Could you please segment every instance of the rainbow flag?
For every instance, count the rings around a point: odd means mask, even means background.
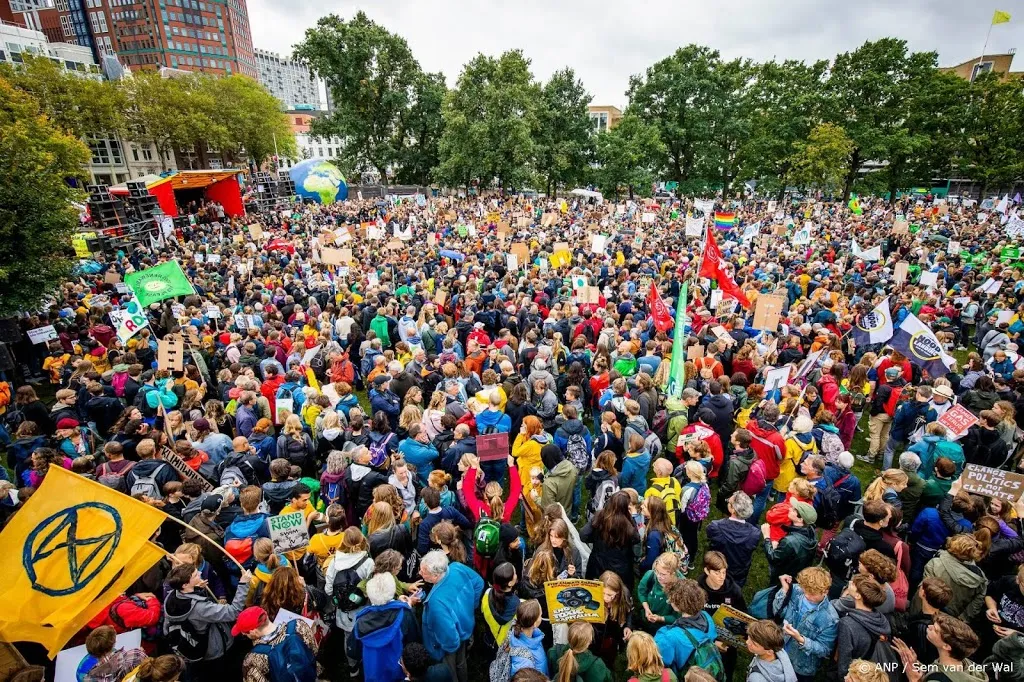
[[[737,221],[735,212],[718,212],[716,211],[714,215],[716,229],[731,229],[736,226]]]

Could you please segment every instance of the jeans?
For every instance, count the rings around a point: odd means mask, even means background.
[[[570,520],[575,520],[579,517],[581,502],[581,496],[583,484],[583,475],[581,474],[577,476],[577,479],[573,491],[570,516]]]
[[[756,526],[759,524],[759,520],[767,505],[768,500],[773,488],[770,480],[761,492],[756,495],[753,501],[753,512],[748,522]]]
[[[886,442],[883,455],[882,471],[892,468],[891,467],[894,455],[897,448],[902,446],[903,444],[893,439],[890,435]]]
[[[507,462],[502,460],[496,460],[492,461],[486,461],[481,463],[481,468],[483,472],[484,478],[487,482],[495,481],[504,486],[508,471]]]

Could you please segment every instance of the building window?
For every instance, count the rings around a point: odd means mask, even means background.
[[[66,37],[70,37],[74,36],[74,30],[70,15],[62,14],[60,17],[60,22],[64,36]]]
[[[69,10],[68,5],[68,0],[56,0],[56,8],[60,11],[65,12]]]
[[[975,64],[972,70],[971,79],[972,82],[977,78],[992,71],[993,67],[993,62],[989,61],[987,62],[983,62],[979,64]]]

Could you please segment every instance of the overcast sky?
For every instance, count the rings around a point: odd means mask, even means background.
[[[424,70],[443,72],[452,87],[464,63],[480,52],[493,55],[519,47],[532,62],[534,76],[544,80],[555,70],[570,65],[594,97],[593,104],[625,105],[628,79],[687,43],[706,44],[719,50],[725,58],[746,57],[760,61],[791,58],[807,60],[826,58],[855,48],[866,40],[894,35],[907,40],[912,50],[937,50],[941,66],[953,65],[979,55],[995,8],[1014,14],[1012,22],[993,27],[987,50],[989,54],[1024,45],[1024,0],[1002,0],[967,3],[960,0],[862,0],[856,3],[821,0],[718,0],[710,2],[539,0],[378,0],[358,2],[339,0],[247,0],[254,46],[286,54],[323,15],[334,12],[347,19],[360,9],[391,31],[404,36]],[[1023,54],[1013,70],[1024,70]]]

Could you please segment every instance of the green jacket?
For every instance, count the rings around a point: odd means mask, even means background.
[[[603,661],[590,651],[588,650],[574,655],[578,666],[577,679],[583,682],[613,682],[613,676]],[[551,679],[557,679],[559,661],[569,648],[567,644],[560,644],[553,647],[548,653],[549,669],[551,673]]]
[[[657,579],[653,569],[646,572],[639,584],[637,591],[642,610],[642,603],[647,603],[653,614],[665,617],[665,624],[673,624],[677,619],[678,615],[671,606],[667,596],[662,586]],[[679,578],[686,577],[679,573]]]
[[[765,538],[763,542],[769,565],[769,585],[777,582],[779,576],[784,575],[796,576],[801,570],[813,564],[815,560],[817,545],[816,530],[812,527],[783,526],[787,533],[774,549],[770,540]]]
[[[549,504],[559,503],[567,510],[572,508],[572,497],[578,473],[576,468],[568,459],[564,459],[545,475],[543,483],[542,498],[542,505],[546,508]]]
[[[924,491],[926,483],[916,472],[908,473],[908,482],[907,486],[899,495],[902,505],[903,514],[907,523],[911,523],[915,517],[920,504],[921,497]]]
[[[391,346],[391,342],[388,331],[388,320],[384,315],[379,312],[371,321],[370,328],[381,340],[381,341],[384,348],[388,348]]]
[[[926,481],[925,485],[918,503],[918,511],[928,508],[937,507],[942,500],[947,495],[954,479],[943,479],[936,477],[932,477]]]
[[[667,421],[667,440],[665,444],[666,449],[671,453],[675,451],[679,435],[688,425],[688,408],[680,399],[674,398],[667,398],[665,402]]]

